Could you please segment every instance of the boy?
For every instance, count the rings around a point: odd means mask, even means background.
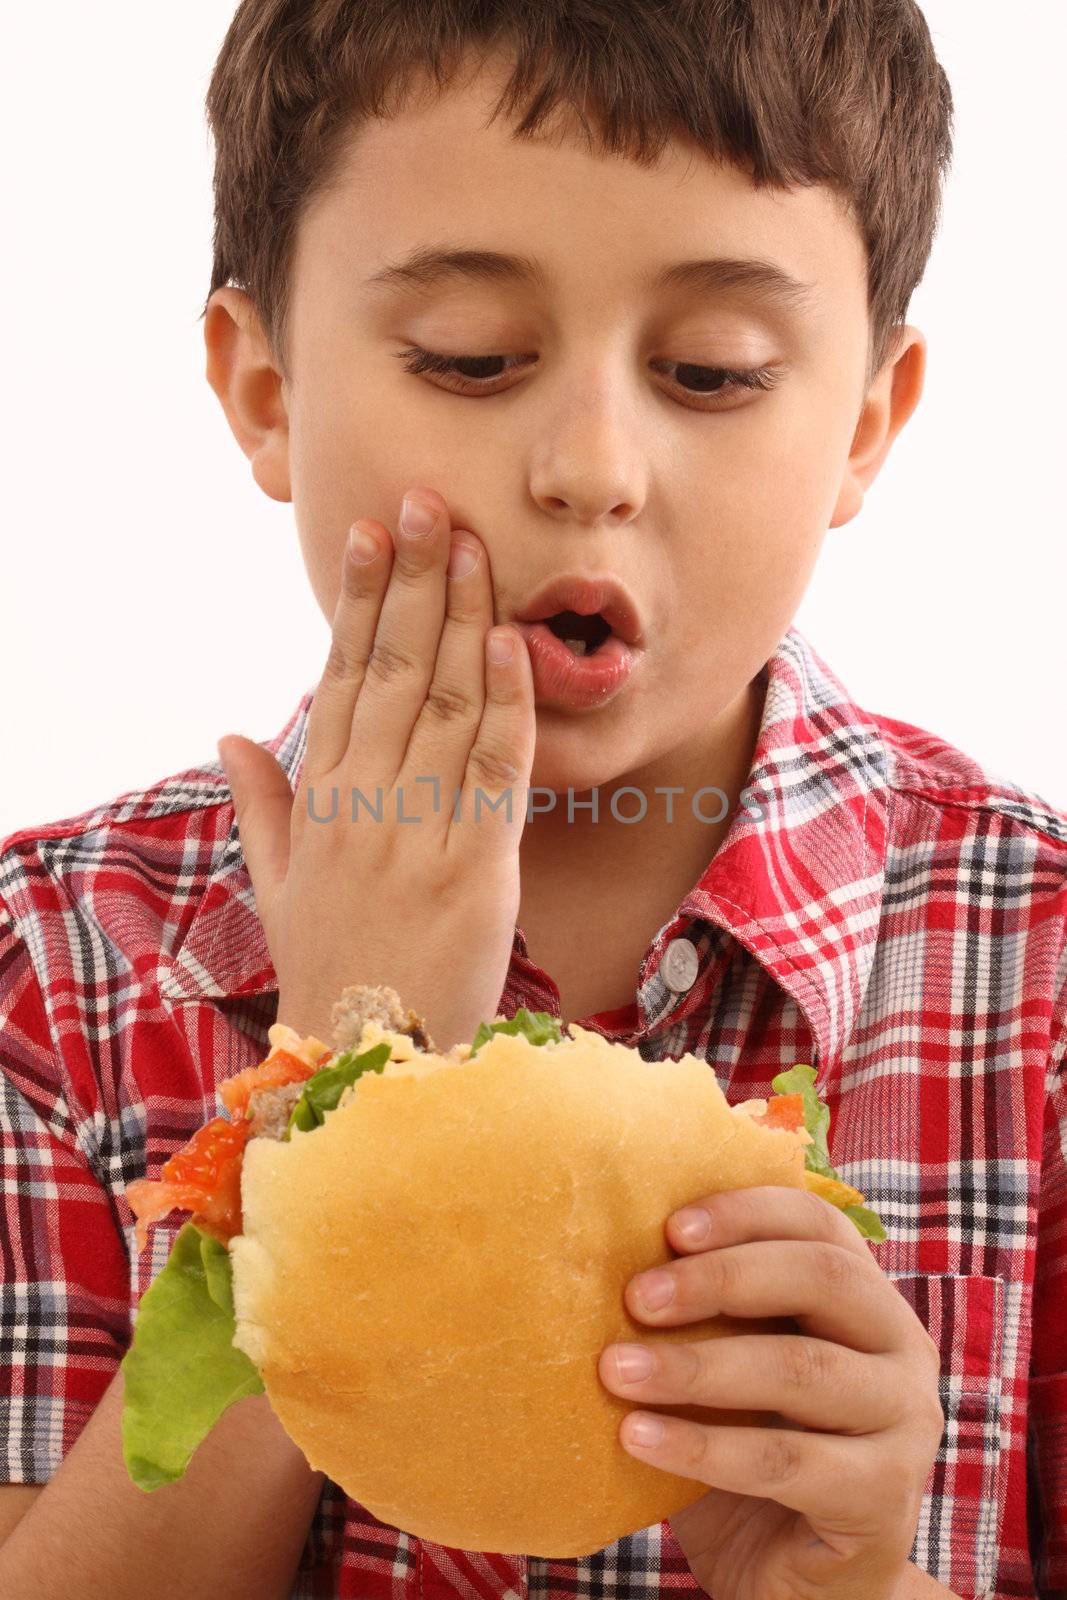
[[[217,150],[215,267],[206,313],[207,374],[264,493],[293,503],[305,564],[333,636],[323,677],[272,741],[226,740],[222,758],[80,816],[11,835],[0,849],[0,1050],[5,1163],[3,1390],[0,1591],[105,1594],[443,1596],[712,1594],[720,1600],[1067,1594],[1067,1346],[1058,1314],[1067,1201],[1064,984],[1067,818],[924,731],[863,711],[791,624],[826,530],[851,520],[921,394],[926,343],[903,319],[931,245],[950,144],[950,93],[913,0],[741,0],[477,6],[464,0],[243,0],[222,47],[208,97]],[[832,1158],[886,1221],[889,1239],[871,1247],[835,1227],[820,1201],[797,1223],[773,1188],[695,1201],[713,1220],[708,1249],[668,1227],[676,1302],[659,1312],[626,1301],[648,1325],[795,1310],[803,1336],[692,1355],[628,1383],[605,1351],[600,1378],[634,1406],[766,1402],[785,1426],[748,1435],[670,1417],[662,1446],[619,1440],[642,1460],[709,1486],[683,1514],[578,1562],[444,1549],[383,1526],[305,1464],[259,1395],[230,1408],[175,1487],[147,1497],[127,1481],[120,1455],[121,1361],[137,1300],[164,1261],[181,1218],[159,1225],[140,1259],[124,1194],[216,1111],[217,1081],[262,1058],[274,1019],[322,1034],[331,1000],[355,979],[390,983],[424,1014],[441,1049],[521,1004],[583,1022],[658,1059],[701,1050],[731,1100],[766,1092],[775,1072],[811,1060],[832,1109]],[[572,639],[583,611],[602,611],[616,635],[601,661],[565,657],[531,617],[551,612]],[[398,526],[407,491],[432,514],[422,536]],[[381,822],[347,807],[383,789]],[[350,527],[369,535],[370,561],[345,548]],[[514,639],[511,659],[490,659],[488,635]]]

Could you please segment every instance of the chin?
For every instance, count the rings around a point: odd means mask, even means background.
[[[554,811],[545,810],[537,814],[566,816],[567,791],[572,790],[576,801],[593,789],[599,789],[598,818],[602,820],[610,814],[611,790],[623,773],[619,758],[611,759],[611,753],[606,747],[599,757],[588,747],[591,742],[588,730],[576,726],[571,739],[560,741],[539,731],[530,780],[531,788],[551,791],[560,797]],[[593,813],[586,807],[577,810],[575,823],[592,820]],[[636,797],[630,797],[630,808],[639,811]],[[544,803],[544,796],[537,795],[533,798],[539,807]],[[584,740],[586,745],[584,749],[577,746]]]

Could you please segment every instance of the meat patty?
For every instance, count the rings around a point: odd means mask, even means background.
[[[416,1012],[402,1009],[398,992],[387,986],[349,985],[332,1008],[333,1050],[339,1054],[356,1046],[360,1040],[365,1021],[374,1021],[386,1030],[406,1035],[420,1051],[436,1053],[433,1043]],[[250,1137],[264,1137],[281,1141],[284,1137],[293,1108],[303,1092],[306,1083],[298,1082],[259,1089],[249,1096],[247,1115],[252,1125]]]
[[[365,1021],[374,1021],[384,1029],[411,1037],[416,1049],[436,1054],[435,1047],[424,1027],[423,1019],[409,1008],[405,1010],[396,991],[389,986],[348,985],[331,1009],[332,1044],[335,1051],[342,1052],[358,1045]]]
[[[293,1107],[300,1098],[305,1087],[305,1082],[298,1081],[292,1083],[260,1089],[249,1096],[247,1115],[252,1124],[250,1137],[265,1137],[280,1141],[284,1138]]]

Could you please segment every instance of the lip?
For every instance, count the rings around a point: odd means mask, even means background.
[[[603,707],[619,693],[641,659],[641,654],[614,633],[593,656],[576,656],[551,630],[545,621],[516,621],[512,624],[523,634],[529,654],[532,669],[535,699],[538,704],[580,711],[590,711]]]
[[[599,612],[611,626],[614,636],[633,649],[643,649],[645,641],[643,621],[636,604],[620,581],[610,574],[592,577],[579,574],[566,574],[554,578],[536,594],[526,607],[516,613],[513,621],[531,623],[539,621],[565,610],[570,610],[579,615],[589,616]]]

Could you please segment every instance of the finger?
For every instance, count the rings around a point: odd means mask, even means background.
[[[458,828],[466,830],[461,839],[475,842],[478,849],[512,848],[525,823],[527,799],[536,735],[536,718],[532,669],[524,639],[511,627],[490,628],[483,643],[486,691],[483,713],[468,759],[460,799]],[[494,641],[511,641],[511,651],[502,661],[493,657]]]
[[[663,1470],[734,1494],[770,1499],[809,1517],[817,1533],[821,1523],[841,1532],[852,1526],[850,1507],[869,1520],[869,1506],[884,1502],[885,1486],[878,1483],[883,1457],[875,1440],[760,1426],[708,1425],[659,1413],[631,1412],[620,1423],[619,1441],[630,1454]],[[662,1427],[662,1441],[642,1444],[635,1437],[635,1421],[647,1417]]]
[[[802,1331],[867,1353],[898,1352],[913,1343],[914,1312],[873,1261],[865,1261],[840,1246],[821,1242],[769,1240],[703,1251],[631,1280],[625,1288],[626,1305],[633,1317],[655,1325],[678,1326],[722,1314],[746,1317],[794,1317]],[[661,1276],[672,1289],[671,1301],[653,1310],[641,1297],[651,1279]]]
[[[383,523],[362,519],[353,525],[342,561],[340,588],[332,621],[331,644],[323,674],[315,691],[309,713],[305,761],[302,776],[304,783],[334,771],[342,762],[351,744],[353,715],[373,644],[382,602],[389,580],[392,564],[392,539]],[[360,531],[372,540],[375,553],[365,560],[357,559],[356,550]]]
[[[886,1429],[900,1417],[899,1365],[888,1357],[864,1355],[825,1340],[790,1334],[752,1334],[683,1343],[653,1340],[638,1347],[653,1359],[651,1375],[627,1380],[620,1371],[616,1353],[631,1346],[608,1345],[599,1358],[599,1375],[607,1388],[639,1405],[660,1404],[776,1412],[798,1425],[851,1436]]]
[[[258,911],[266,929],[271,922],[271,906],[288,870],[293,793],[286,773],[271,753],[256,743],[240,735],[226,735],[217,742],[219,757],[231,791],[242,852],[254,889]]]
[[[374,764],[365,775],[368,782],[393,786],[403,763],[411,735],[433,676],[445,611],[446,565],[451,543],[451,520],[441,495],[421,488],[411,496],[438,512],[431,532],[416,536],[406,531],[402,514],[389,581],[352,720],[352,745]],[[410,810],[414,815],[418,794],[409,796]]]
[[[849,1218],[837,1207],[809,1190],[781,1185],[760,1185],[708,1195],[676,1211],[667,1220],[667,1238],[673,1249],[686,1255],[704,1249],[765,1239],[812,1239],[838,1245],[869,1261],[875,1261],[867,1242]],[[681,1211],[703,1213],[709,1229],[701,1238],[689,1238],[681,1232],[678,1221]]]
[[[488,556],[476,535],[465,530],[452,536],[452,551],[446,571],[446,613],[431,684],[411,735],[399,780],[405,791],[415,777],[432,777],[439,782],[442,808],[447,817],[455,804],[456,789],[461,789],[470,751],[483,715],[485,699],[485,635],[493,620],[493,594]],[[459,571],[459,556],[474,556],[474,566]]]

